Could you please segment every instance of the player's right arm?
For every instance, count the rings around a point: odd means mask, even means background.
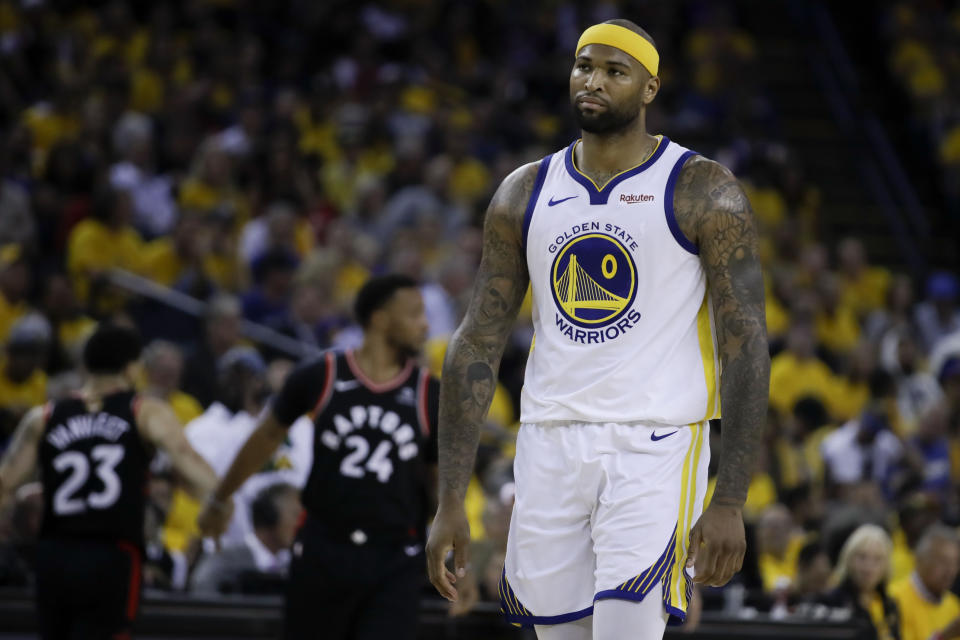
[[[264,467],[276,450],[286,439],[290,425],[298,418],[307,413],[315,406],[320,394],[320,389],[328,372],[321,361],[300,367],[290,374],[279,393],[268,409],[262,413],[254,430],[236,456],[228,470],[215,489],[198,517],[198,527],[203,535],[216,538],[223,534],[229,521],[231,497],[249,477]]]
[[[518,169],[505,179],[494,196],[485,216],[483,253],[467,314],[449,343],[441,381],[439,414],[438,509],[426,548],[430,579],[441,595],[454,602],[458,594],[452,584],[457,578],[444,566],[444,557],[452,546],[457,575],[465,575],[469,538],[469,527],[463,505],[478,446],[480,427],[491,403],[501,357],[528,286],[529,277],[522,239],[523,216],[533,189],[537,168],[537,164],[528,164]],[[482,394],[474,394],[468,379],[468,368],[474,380],[481,374],[490,381]]]
[[[43,434],[44,408],[40,406],[28,411],[19,424],[13,436],[11,444],[0,462],[0,507],[2,507],[6,497],[29,478],[35,469],[40,441]]]
[[[195,498],[202,500],[206,499],[216,486],[217,478],[214,471],[202,456],[197,453],[186,438],[183,428],[170,406],[160,399],[149,397],[141,397],[136,416],[139,431],[145,439],[167,454],[174,469],[185,482],[187,491]]]

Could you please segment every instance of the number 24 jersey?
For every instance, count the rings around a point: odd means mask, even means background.
[[[290,424],[303,414],[309,415],[315,424],[313,464],[301,499],[309,515],[333,530],[346,531],[356,528],[396,538],[421,538],[427,517],[427,467],[437,461],[438,384],[426,368],[415,366],[411,360],[393,380],[377,385],[359,369],[352,351],[337,355],[331,353],[294,371],[273,403],[273,413],[283,424]]]

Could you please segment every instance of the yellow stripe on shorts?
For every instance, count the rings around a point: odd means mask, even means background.
[[[696,481],[703,441],[704,426],[701,422],[689,426],[692,428],[691,441],[684,460],[678,518],[677,539],[672,566],[669,572],[670,578],[668,601],[678,608],[685,610],[687,605],[684,571],[688,544],[689,532],[693,525],[693,514],[697,493]]]

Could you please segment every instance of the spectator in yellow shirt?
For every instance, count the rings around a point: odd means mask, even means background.
[[[0,246],[0,344],[5,342],[15,322],[26,314],[29,308],[26,301],[26,297],[31,285],[31,272],[20,245],[14,244]]]
[[[805,396],[812,396],[818,399],[834,413],[833,407],[835,376],[826,364],[815,356],[813,328],[809,322],[797,320],[788,332],[786,349],[772,359],[771,366],[770,391],[770,403],[783,416],[788,415],[798,400]]]
[[[201,275],[203,270],[203,260],[205,255],[209,253],[212,242],[212,227],[204,224],[199,214],[191,211],[183,211],[178,219],[170,236],[160,237],[146,244],[143,253],[143,267],[144,275],[165,286],[172,287],[191,272]]]
[[[15,428],[21,419],[31,407],[41,405],[46,401],[47,377],[41,366],[45,363],[51,340],[51,329],[47,320],[37,312],[25,316],[14,325],[7,342],[5,355],[0,358],[0,444],[4,441]]]
[[[183,356],[178,346],[173,343],[162,340],[155,340],[148,345],[143,354],[143,363],[145,378],[144,391],[148,394],[169,402],[181,425],[185,425],[203,413],[203,408],[197,400],[179,389],[180,381],[183,368]]]
[[[916,569],[914,573],[891,586],[890,593],[898,602],[902,620],[902,640],[925,640],[957,637],[960,614],[960,599],[949,591],[960,569],[960,541],[955,530],[936,523],[929,528],[916,547]]]
[[[123,294],[104,279],[107,271],[115,267],[137,273],[141,272],[143,243],[139,235],[131,225],[132,207],[129,195],[125,191],[109,190],[99,198],[94,210],[94,217],[86,219],[75,226],[69,236],[67,250],[67,269],[73,280],[77,297],[96,313],[108,313],[117,309],[123,304]]]
[[[757,539],[760,546],[758,562],[764,591],[768,593],[789,590],[793,587],[797,572],[797,561],[800,550],[803,546],[805,539],[801,531],[796,528],[789,510],[781,504],[775,504],[767,509],[760,518],[757,529]]]
[[[835,357],[842,356],[853,350],[859,340],[861,331],[857,316],[853,308],[842,300],[839,281],[834,274],[823,274],[819,281],[817,289],[820,296],[820,308],[816,314],[815,323],[817,341]]]
[[[869,266],[863,244],[858,238],[846,238],[839,245],[837,251],[843,301],[860,317],[865,317],[868,313],[884,306],[891,280],[891,273],[886,268]]]

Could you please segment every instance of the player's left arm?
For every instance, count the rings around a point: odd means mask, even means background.
[[[721,366],[720,397],[723,417],[721,451],[716,488],[710,505],[692,531],[688,564],[695,563],[696,581],[710,585],[723,585],[740,569],[746,547],[742,519],[742,509],[752,477],[756,450],[765,425],[768,401],[770,363],[765,321],[763,278],[759,259],[756,224],[748,199],[733,174],[719,163],[695,155],[688,161],[679,177],[674,198],[675,212],[679,226],[698,247],[713,307]]]
[[[39,445],[43,433],[44,407],[40,406],[32,409],[25,414],[13,435],[11,444],[0,462],[0,507],[2,507],[6,497],[29,478],[35,469],[37,460]]]

